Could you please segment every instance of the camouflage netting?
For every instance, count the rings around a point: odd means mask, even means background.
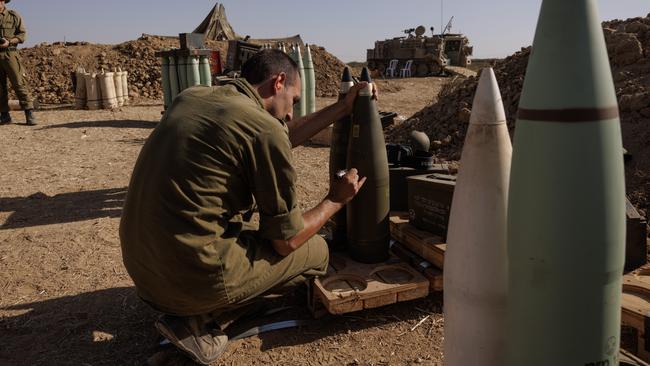
[[[27,80],[36,99],[43,104],[59,104],[74,103],[74,97],[70,74],[77,66],[82,66],[88,71],[99,71],[102,67],[109,71],[119,67],[129,72],[130,95],[134,98],[155,99],[162,99],[160,63],[154,54],[159,50],[178,47],[178,39],[174,37],[165,37],[149,35],[143,35],[140,39],[116,45],[103,45],[78,42],[43,44],[30,48],[21,49],[20,54],[24,62],[27,73]],[[339,86],[340,75],[344,66],[342,62],[321,47],[313,46],[313,54],[317,83],[317,96],[336,96]],[[226,41],[206,41],[209,48],[220,50],[224,64],[228,46]]]
[[[627,193],[636,206],[646,212],[650,205],[650,14],[644,17],[604,22],[603,27],[610,59],[620,109],[624,146],[634,157],[626,166]],[[476,77],[453,80],[441,90],[437,103],[426,107],[403,123],[387,132],[387,140],[394,142],[404,142],[412,129],[425,131],[431,139],[433,150],[442,158],[453,160],[459,159],[471,111],[473,97],[478,81]],[[517,109],[531,47],[527,47],[497,63],[494,69],[500,88],[510,131],[512,137]]]

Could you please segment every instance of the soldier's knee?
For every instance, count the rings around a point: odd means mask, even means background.
[[[319,235],[315,235],[305,244],[309,246],[309,264],[313,269],[321,271],[326,271],[328,265],[329,259],[329,249],[326,241]]]

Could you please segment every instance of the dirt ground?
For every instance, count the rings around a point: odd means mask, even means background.
[[[118,232],[119,219],[132,168],[142,145],[160,118],[161,104],[129,106],[116,111],[76,111],[65,108],[38,112],[39,126],[27,128],[20,112],[12,112],[16,123],[0,127],[0,365],[182,365],[192,364],[169,346],[162,346],[152,321],[158,316],[137,298],[133,285],[122,264]],[[368,311],[310,321],[301,328],[277,331],[233,342],[216,365],[440,365],[443,323],[440,294],[434,294],[425,299]],[[381,81],[380,110],[397,112],[402,120],[432,101],[446,79],[426,78]],[[312,207],[325,196],[329,148],[306,145],[293,150],[299,178],[298,192],[304,209]],[[310,319],[304,295],[297,294],[280,301],[295,308],[275,316],[285,319]],[[415,329],[410,330],[427,315],[427,320]],[[319,100],[320,106],[332,100]]]

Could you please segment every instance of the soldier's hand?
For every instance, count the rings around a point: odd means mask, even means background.
[[[367,177],[359,177],[357,169],[353,168],[339,176],[332,177],[328,197],[333,202],[345,204],[349,202],[359,191],[365,182]]]
[[[0,48],[8,48],[10,46],[10,42],[5,38],[3,38],[5,37],[1,38]]]
[[[353,110],[355,100],[360,90],[366,88],[368,84],[366,81],[363,81],[358,83],[351,87],[349,91],[344,100],[343,100],[346,106],[346,114],[351,114]],[[376,83],[372,83],[373,91],[372,89],[373,97],[374,101],[378,99],[379,92],[377,88]]]

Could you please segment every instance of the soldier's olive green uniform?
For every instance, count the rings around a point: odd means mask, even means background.
[[[11,82],[11,84],[19,100],[21,107],[26,110],[33,109],[33,100],[30,94],[29,89],[24,76],[25,71],[19,54],[15,46],[11,46],[5,49],[0,49],[0,112],[9,112],[8,97],[8,90],[7,77]],[[5,8],[0,14],[0,37],[4,37],[8,40],[15,38],[19,39],[22,44],[26,38],[26,31],[21,17],[16,11]]]
[[[296,174],[293,167],[287,126],[264,110],[261,98],[255,89],[242,78],[222,87],[197,87],[186,90],[178,96],[142,149],[134,169],[121,220],[120,233],[124,263],[142,298],[163,312],[183,316],[203,314],[236,307],[270,290],[305,279],[305,275],[323,275],[328,263],[328,248],[323,239],[315,236],[288,257],[281,257],[272,247],[271,240],[286,240],[297,234],[303,227],[302,213],[297,204],[295,188]],[[248,214],[256,204],[260,215],[259,229],[248,221]]]

